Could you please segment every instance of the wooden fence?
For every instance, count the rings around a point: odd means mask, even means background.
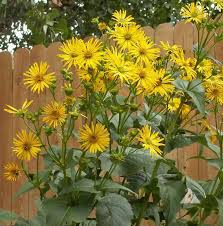
[[[24,127],[23,122],[15,118],[3,111],[5,104],[9,104],[15,106],[20,106],[27,97],[35,99],[35,106],[42,105],[48,100],[48,95],[43,95],[40,97],[34,96],[23,86],[23,73],[33,62],[46,61],[51,65],[50,69],[55,72],[59,79],[62,64],[57,56],[60,43],[53,43],[47,48],[41,45],[35,46],[30,50],[26,49],[19,49],[12,55],[7,52],[0,53],[0,208],[11,210],[27,218],[32,217],[35,212],[34,201],[38,193],[34,192],[30,192],[17,199],[13,199],[13,195],[18,189],[23,182],[22,180],[15,183],[9,183],[4,181],[3,176],[3,165],[8,162],[16,160],[11,151],[12,143],[12,139],[17,131]],[[151,37],[158,45],[160,41],[167,41],[171,44],[177,44],[182,45],[185,51],[188,56],[192,55],[192,47],[197,41],[197,34],[195,29],[192,24],[180,22],[173,26],[168,23],[159,25],[155,30],[150,27],[146,27],[144,28],[147,35]],[[195,156],[198,150],[197,144],[183,149],[181,150],[175,150],[171,155],[171,157],[177,160],[177,164],[180,170],[190,176],[196,179],[207,179],[212,177],[215,171],[211,168],[202,160],[188,160],[190,157]],[[223,43],[220,43],[213,49],[212,54],[216,59],[221,60],[223,59]],[[29,168],[32,169],[36,166],[34,162],[29,163]],[[76,94],[77,96],[79,92],[77,89]]]

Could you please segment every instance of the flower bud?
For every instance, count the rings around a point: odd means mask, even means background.
[[[45,133],[48,137],[49,136],[53,133],[54,129],[54,128],[47,126],[45,126],[44,130],[45,128]]]

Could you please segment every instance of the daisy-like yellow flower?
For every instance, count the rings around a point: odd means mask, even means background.
[[[186,6],[181,9],[181,13],[180,13],[182,17],[186,19],[187,22],[193,22],[198,24],[200,23],[207,18],[207,13],[206,13],[204,8],[201,4],[197,3],[189,3],[191,4],[186,4]]]
[[[126,61],[124,58],[124,54],[121,52],[116,48],[112,48],[111,50],[109,49],[106,50],[105,56],[105,60],[106,64],[105,66],[108,73],[110,75],[116,78],[120,79],[121,82],[126,81],[128,82],[131,78],[132,77],[132,73],[134,66],[130,61]]]
[[[204,84],[206,92],[205,91],[206,96],[209,101],[216,101],[220,104],[223,104],[223,82],[220,78],[216,77],[216,78],[206,80]]]
[[[145,95],[149,95],[153,94],[157,95],[158,94],[162,96],[167,96],[171,93],[173,92],[174,88],[173,82],[174,80],[175,79],[171,78],[171,75],[166,75],[166,74],[165,70],[161,69],[162,70],[155,71],[151,74],[151,78],[153,82],[145,85],[143,83],[141,90],[144,94]]]
[[[82,45],[77,48],[77,53],[76,62],[78,67],[87,69],[89,68],[94,69],[98,68],[97,67],[100,63],[103,57],[103,53],[101,50],[101,42],[93,38],[92,38],[83,45]]]
[[[145,150],[149,150],[150,153],[152,157],[157,157],[161,155],[162,153],[161,149],[160,151],[160,146],[164,146],[165,145],[161,142],[165,139],[159,137],[159,136],[158,132],[152,132],[152,128],[147,125],[140,130],[139,129],[138,140],[142,145]]]
[[[211,2],[215,4],[218,9],[221,10],[223,9],[223,0],[211,0]]]
[[[49,68],[49,65],[45,62],[40,62],[40,64],[34,63],[29,69],[29,70],[24,73],[24,83],[27,87],[31,87],[31,91],[34,92],[36,92],[36,90],[38,94],[43,91],[44,91],[45,88],[49,88],[50,85],[56,80],[55,73],[53,72],[51,73],[47,72]]]
[[[148,64],[152,61],[153,61],[159,56],[159,52],[160,52],[158,48],[156,48],[154,43],[150,40],[147,38],[145,38],[141,40],[134,44],[129,47],[129,53],[136,59],[136,63],[141,63]]]
[[[142,29],[139,25],[128,25],[123,27],[115,26],[115,28],[111,33],[112,38],[115,40],[121,49],[127,49],[132,46],[139,41],[143,39],[144,39],[145,35],[144,31]]]
[[[204,59],[201,63],[198,64],[197,69],[200,73],[202,73],[205,78],[209,78],[212,74],[213,65],[212,61],[208,59]]]
[[[90,151],[91,153],[102,152],[106,150],[106,149],[109,145],[110,141],[109,134],[107,130],[102,124],[98,123],[94,125],[93,122],[90,127],[87,125],[84,126],[80,131],[80,138],[81,148],[85,151]]]
[[[61,103],[59,103],[55,101],[52,102],[43,108],[43,113],[44,117],[43,118],[43,122],[44,122],[55,128],[59,125],[61,125],[65,122],[67,114],[66,115],[66,110],[65,106]]]
[[[38,137],[34,134],[32,132],[28,132],[28,133],[24,130],[23,130],[17,134],[17,138],[14,138],[13,143],[14,144],[13,151],[20,160],[27,160],[29,161],[32,157],[35,158],[36,158],[37,154],[41,151],[41,144]]]
[[[151,64],[147,64],[147,66],[145,67],[137,65],[135,68],[135,69],[132,74],[131,78],[133,83],[134,83],[138,82],[137,83],[138,88],[140,86],[147,86],[145,85],[150,84],[154,82],[151,76],[151,72],[152,74],[154,71],[153,66]]]
[[[196,63],[196,59],[194,58],[186,58],[183,50],[181,49],[180,51],[171,56],[171,60],[178,65],[183,72],[182,76],[183,78],[183,79],[191,81],[192,80],[196,78],[197,74],[195,70],[194,69]]]
[[[181,110],[180,114],[181,112],[181,118],[185,119],[186,118],[188,117],[191,110],[191,107],[187,104],[183,104]]]
[[[72,40],[68,40],[62,44],[62,45],[59,49],[62,53],[63,54],[58,54],[58,57],[60,57],[64,63],[64,67],[67,67],[68,70],[71,66],[76,66],[76,59],[78,55],[77,53],[77,49],[84,47],[84,41],[80,39],[74,38],[70,39]]]
[[[127,14],[125,10],[116,10],[112,15],[112,20],[113,20],[117,23],[115,24],[122,25],[128,25],[133,23],[135,23],[131,21],[134,19],[131,15],[129,16],[127,16]]]
[[[98,29],[101,31],[108,29],[107,28],[107,24],[104,22],[100,22],[98,25]]]
[[[21,170],[19,166],[15,163],[7,163],[4,167],[4,176],[6,180],[14,182],[15,181],[19,178],[21,174]]]
[[[170,45],[168,41],[166,42],[161,41],[160,43],[161,47],[164,51],[166,51],[167,54],[175,54],[180,53],[178,52],[182,50],[182,48],[180,46],[176,45]]]
[[[170,112],[174,112],[175,111],[179,108],[181,101],[181,99],[179,98],[173,98],[169,101],[168,106],[168,108]]]
[[[8,105],[5,105],[9,108],[7,110],[7,108],[3,110],[11,114],[18,116],[24,116],[25,113],[27,113],[29,107],[32,103],[33,102],[32,100],[30,101],[25,100],[25,101],[22,106],[21,108],[17,109],[12,106]]]

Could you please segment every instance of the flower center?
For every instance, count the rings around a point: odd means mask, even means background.
[[[127,40],[127,41],[132,39],[132,35],[127,33],[127,34],[124,35],[124,39]]]
[[[42,82],[43,80],[43,75],[39,74],[37,75],[36,76],[36,80],[35,78],[36,82]]]
[[[143,79],[146,77],[146,73],[143,71],[142,70],[139,74],[139,76],[142,80]]]
[[[32,145],[28,143],[24,143],[23,146],[23,150],[28,152],[29,150],[30,152],[31,146]]]
[[[139,54],[141,55],[145,55],[146,54],[146,50],[142,48],[139,50]]]
[[[11,173],[15,176],[18,176],[19,174],[18,170],[14,169],[12,171],[11,169]]]
[[[93,144],[95,144],[96,143],[98,139],[97,140],[97,136],[93,135],[92,134],[89,138],[89,142]]]
[[[55,119],[57,120],[60,116],[59,112],[57,110],[53,110],[51,113],[51,116]]]
[[[84,55],[84,57],[86,60],[92,58],[92,53],[89,51],[87,51]]]
[[[161,80],[163,79],[159,78],[156,83],[156,86],[161,86],[163,81]]]

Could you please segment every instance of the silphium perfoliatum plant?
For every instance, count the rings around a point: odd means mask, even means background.
[[[223,7],[222,1],[212,1],[212,7],[208,8],[200,3],[187,4],[180,12],[187,22],[192,22],[197,29],[198,35],[198,42],[194,49],[194,56],[186,57],[182,46],[161,42],[158,48],[144,32],[141,26],[135,23],[133,18],[124,11],[115,11],[112,18],[114,25],[98,24],[104,35],[101,40],[91,38],[87,41],[74,38],[63,43],[58,54],[64,65],[61,71],[63,86],[59,87],[55,74],[49,71],[48,62],[35,62],[24,74],[24,85],[40,97],[47,88],[53,100],[35,109],[33,100],[25,100],[23,105],[18,108],[8,105],[5,110],[24,121],[27,128],[18,132],[14,139],[12,152],[19,160],[15,163],[5,164],[5,179],[9,181],[19,180],[21,174],[26,175],[27,181],[15,195],[19,196],[31,190],[39,191],[39,198],[36,202],[37,214],[33,219],[27,220],[5,211],[1,211],[0,220],[14,220],[16,226],[34,225],[43,226],[77,225],[82,226],[92,225],[105,226],[141,226],[144,220],[151,220],[157,225],[203,225],[207,217],[214,213],[219,214],[219,225],[223,223],[223,176],[222,117],[220,109],[223,102],[223,78],[222,65],[209,56],[209,52],[223,37],[217,30],[221,27],[220,16],[213,21],[211,9]],[[175,162],[167,156],[169,152],[194,143],[200,144],[201,150],[196,158],[202,158],[218,170],[217,176],[210,181],[197,181],[185,175],[177,169]],[[80,78],[81,96],[73,95],[76,84],[75,76]],[[27,164],[32,159],[36,160],[36,170],[30,170]],[[203,151],[207,147],[213,154],[213,158],[206,158]],[[45,168],[39,167],[40,162],[44,162]],[[213,124],[207,119],[214,118]],[[213,46],[208,42],[214,39]],[[57,95],[62,89],[63,95]],[[55,138],[60,145],[55,145]]]

